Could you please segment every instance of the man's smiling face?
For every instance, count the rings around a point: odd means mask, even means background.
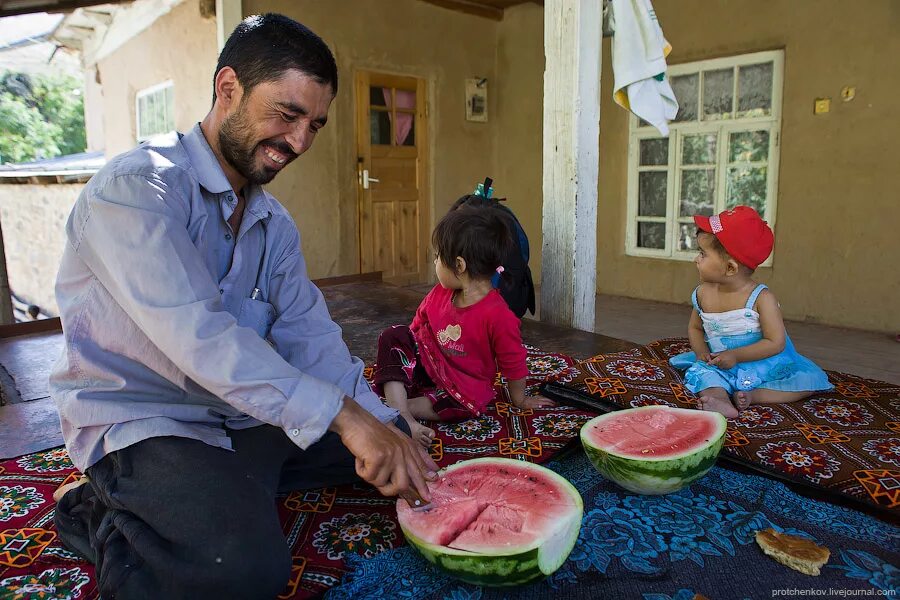
[[[327,113],[334,96],[331,85],[322,83],[296,69],[289,69],[279,79],[260,83],[243,95],[234,110],[223,120],[219,133],[219,145],[223,156],[234,169],[251,184],[265,184],[271,181],[280,170],[311,146],[317,132],[327,122]]]

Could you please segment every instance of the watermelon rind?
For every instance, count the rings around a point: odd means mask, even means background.
[[[414,547],[430,562],[450,575],[470,584],[484,586],[512,586],[523,585],[546,577],[561,567],[573,549],[579,535],[583,516],[583,503],[580,493],[563,477],[544,467],[511,459],[489,457],[462,461],[446,469],[445,475],[456,469],[480,463],[498,467],[506,466],[530,469],[541,476],[552,480],[563,488],[573,501],[567,512],[559,516],[555,523],[559,525],[552,536],[525,545],[509,546],[492,553],[477,553],[438,545],[422,540],[410,531],[401,519],[400,526],[408,542]]]
[[[646,495],[662,495],[680,490],[702,477],[712,468],[724,444],[727,426],[727,418],[716,412],[660,406],[646,406],[603,414],[583,424],[580,437],[586,453],[599,472],[607,478],[629,491]],[[605,420],[620,418],[625,412],[659,410],[677,411],[689,418],[701,418],[713,421],[715,429],[709,440],[674,456],[643,458],[637,458],[599,447],[592,442],[589,435],[590,429]]]

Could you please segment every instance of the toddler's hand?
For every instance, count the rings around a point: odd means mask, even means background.
[[[520,401],[513,400],[513,404],[520,409],[530,409],[548,407],[555,407],[556,403],[545,397],[538,395],[533,396],[527,396]]]
[[[709,363],[724,370],[728,370],[734,367],[738,363],[733,352],[729,350],[718,353],[713,353],[710,355],[711,359]]]
[[[698,360],[705,363],[709,364],[714,356],[714,354],[710,353],[705,353],[698,356]]]

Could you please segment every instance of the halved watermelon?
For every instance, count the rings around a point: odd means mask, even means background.
[[[724,443],[727,421],[724,416],[716,412],[676,408],[665,406],[645,406],[603,414],[589,421],[581,428],[580,437],[586,452],[597,469],[606,477],[626,489],[637,493],[658,495],[677,491],[706,474],[713,465]]]
[[[476,585],[503,586],[524,584],[551,574],[563,564],[574,546],[580,530],[583,511],[582,497],[569,482],[549,469],[521,461],[501,458],[481,458],[458,463],[441,472],[437,480],[429,484],[433,508],[426,511],[415,511],[402,499],[397,501],[398,519],[406,539],[428,560],[459,579]]]

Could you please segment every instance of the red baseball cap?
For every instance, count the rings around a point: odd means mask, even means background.
[[[774,242],[774,236],[772,230],[752,207],[740,205],[732,209],[710,217],[695,215],[693,218],[698,228],[715,236],[725,249],[735,260],[751,269],[755,269],[768,258],[772,250]]]

